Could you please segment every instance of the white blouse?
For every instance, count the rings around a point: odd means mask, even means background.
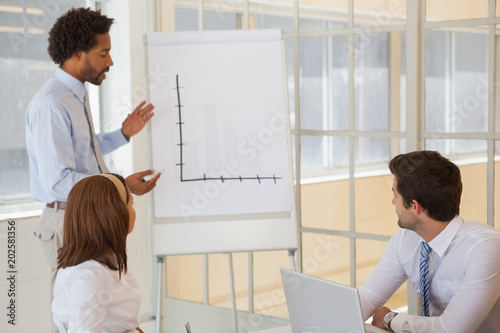
[[[118,271],[114,271],[92,259],[78,265],[61,269],[58,272],[54,288],[54,298],[52,304],[53,319],[61,333],[82,332],[117,333],[134,332],[139,323],[138,317],[141,300],[140,290],[136,279],[130,274],[122,274],[120,280]]]

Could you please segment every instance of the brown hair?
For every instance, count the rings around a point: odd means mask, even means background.
[[[391,160],[389,164],[389,168],[391,172],[395,177],[397,190],[403,198],[403,204],[406,208],[410,207],[412,200],[416,200],[426,212],[429,217],[435,220],[446,222],[450,221],[459,214],[459,209],[462,190],[462,185],[460,171],[458,167],[448,159],[441,156],[438,152],[432,151],[416,151],[410,153],[398,155]]]
[[[83,179],[76,183],[69,194],[64,217],[63,238],[63,245],[58,251],[58,268],[64,268],[77,265],[89,260],[94,260],[106,266],[112,270],[117,270],[120,274],[127,271],[126,239],[129,231],[130,216],[126,205],[121,198],[117,188],[111,180],[99,175],[95,175]],[[130,202],[130,193],[124,179],[120,175],[112,174],[120,180],[127,190],[126,202]]]

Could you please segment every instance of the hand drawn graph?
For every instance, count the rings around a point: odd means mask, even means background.
[[[185,124],[182,120],[182,113],[183,105],[181,99],[181,93],[180,91],[181,87],[179,84],[179,75],[176,75],[176,85],[175,89],[177,96],[177,105],[175,105],[178,110],[178,120],[176,124],[178,126],[179,136],[179,142],[177,145],[179,148],[179,161],[178,165],[180,169],[180,181],[183,182],[206,181],[220,181],[223,183],[226,181],[237,181],[242,182],[245,180],[252,180],[256,181],[260,184],[262,181],[271,180],[276,184],[278,180],[282,178],[275,175],[269,176],[262,176],[258,174],[254,176],[228,176],[220,175],[215,177],[211,177],[204,173],[202,177],[194,178],[185,178],[183,170],[186,164],[184,160],[184,156],[183,151],[186,144],[183,140],[183,133],[182,129]]]
[[[228,218],[244,215],[290,212],[292,204],[291,170],[286,100],[281,46],[279,42],[252,41],[241,43],[214,41],[205,42],[200,35],[193,33],[189,40],[169,40],[165,43],[149,46],[150,86],[150,98],[155,107],[155,115],[152,121],[152,168],[164,171],[154,190],[154,203],[155,217],[189,220],[195,217]]]

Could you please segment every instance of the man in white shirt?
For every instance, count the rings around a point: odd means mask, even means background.
[[[488,333],[500,331],[500,234],[486,224],[473,221],[466,222],[458,215],[462,188],[460,172],[457,166],[436,152],[430,151],[418,151],[396,156],[389,165],[393,178],[394,204],[398,218],[398,224],[401,228],[390,240],[381,260],[375,270],[359,290],[365,320],[373,315],[373,325],[396,332],[443,332],[462,333],[481,332]],[[421,316],[417,316],[394,312],[383,306],[392,295],[407,279],[421,297]],[[426,251],[420,251],[424,241],[430,250],[428,259],[424,259]],[[421,274],[428,279],[421,282]]]

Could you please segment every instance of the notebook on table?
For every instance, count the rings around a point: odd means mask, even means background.
[[[368,324],[364,324],[358,290],[354,288],[294,271],[282,268],[281,274],[292,331],[292,333],[303,333],[309,331],[313,332],[314,330],[325,333],[387,333],[388,331]]]

